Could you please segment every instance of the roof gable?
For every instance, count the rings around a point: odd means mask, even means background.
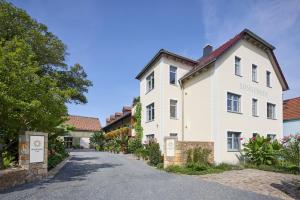
[[[214,62],[221,56],[226,52],[239,41],[243,39],[253,43],[266,51],[273,66],[277,76],[279,79],[282,86],[283,90],[287,90],[290,88],[289,87],[276,58],[276,57],[273,51],[276,48],[270,44],[249,30],[247,29],[246,29],[213,51],[208,55],[199,59],[197,64],[196,67],[189,72],[180,79],[180,81],[182,81],[193,74],[207,67],[212,63]]]

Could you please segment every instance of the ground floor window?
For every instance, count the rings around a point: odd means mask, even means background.
[[[228,132],[227,135],[227,147],[228,151],[239,151],[240,149],[240,144],[241,146],[240,141],[241,133],[239,132]]]
[[[170,133],[170,137],[177,137],[179,135],[176,133]]]
[[[146,135],[146,138],[147,142],[152,141],[150,140],[154,140],[154,134],[150,134]]]
[[[276,139],[276,135],[274,134],[267,134],[267,138],[268,138],[272,141],[274,141]]]
[[[257,133],[253,133],[253,136],[251,137],[255,137],[259,134]]]
[[[73,144],[73,138],[71,137],[64,137],[64,141],[66,148],[72,148]]]

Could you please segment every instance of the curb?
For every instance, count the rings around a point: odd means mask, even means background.
[[[54,177],[60,170],[60,169],[64,167],[67,162],[69,162],[69,160],[74,156],[69,155],[71,156],[68,156],[65,160],[60,163],[54,168],[49,171],[48,170],[48,174],[47,179],[50,179]]]

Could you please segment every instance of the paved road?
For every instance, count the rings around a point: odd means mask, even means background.
[[[22,200],[26,199],[35,200],[57,200],[61,199],[68,200],[83,200],[87,199],[96,200],[168,200],[180,200],[184,199],[189,200],[210,199],[214,200],[221,199],[236,199],[240,200],[247,199],[273,199],[273,198],[224,186],[217,183],[203,181],[199,177],[170,174],[148,166],[141,161],[137,161],[129,156],[98,152],[73,152],[71,159],[54,178],[39,183],[31,184],[26,184],[1,194],[0,195],[0,200]]]

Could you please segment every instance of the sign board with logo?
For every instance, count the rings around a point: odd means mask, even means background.
[[[35,136],[31,135],[30,138],[30,163],[33,163],[44,162],[44,148],[45,140],[44,136]]]
[[[175,156],[175,139],[167,139],[166,142],[166,153],[169,158],[169,156],[171,157]]]

